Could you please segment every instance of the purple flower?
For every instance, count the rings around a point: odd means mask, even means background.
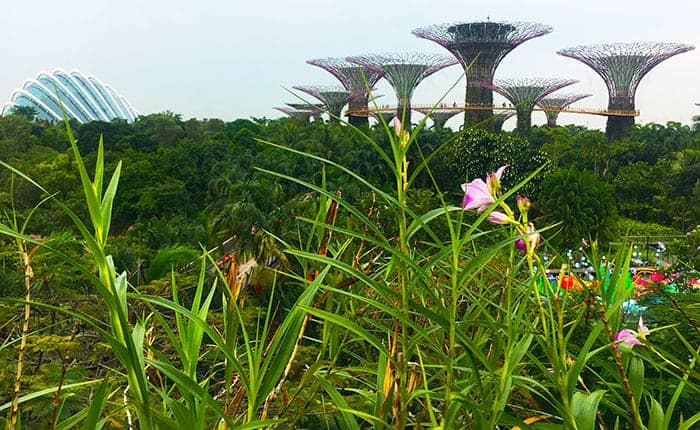
[[[487,219],[488,221],[497,224],[505,225],[503,224],[513,223],[514,221],[513,219],[504,213],[496,211],[492,211],[492,212],[488,214]]]
[[[637,339],[637,332],[633,330],[629,329],[624,329],[616,333],[615,337],[615,341],[624,343],[628,345],[640,345],[641,343],[639,339]]]
[[[521,230],[521,234],[525,235],[524,238],[518,239],[516,240],[515,245],[516,248],[524,252],[533,252],[539,244],[540,240],[540,234],[536,232],[536,230],[533,223],[528,223],[526,228]]]
[[[643,324],[643,318],[640,316],[637,328],[637,330],[625,329],[621,330],[615,334],[615,341],[618,342],[629,345],[639,345],[643,343],[639,339],[646,340],[646,334],[649,333],[649,328]]]
[[[476,209],[478,213],[482,212],[495,201],[496,196],[500,191],[500,180],[504,171],[509,166],[505,165],[498,169],[495,173],[489,173],[485,181],[481,179],[476,179],[468,183],[460,185],[465,194],[463,202],[463,209],[470,210]]]
[[[486,183],[481,179],[476,179],[467,184],[462,184],[461,186],[465,194],[463,205],[464,210],[471,210],[476,209],[479,213],[482,212],[495,201],[494,197],[489,192]]]

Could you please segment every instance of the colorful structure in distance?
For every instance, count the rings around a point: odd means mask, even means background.
[[[331,86],[311,85],[309,86],[293,86],[294,89],[304,92],[314,97],[323,103],[329,114],[331,122],[338,122],[341,115],[343,107],[348,103],[350,92],[341,87]]]
[[[532,112],[536,105],[545,97],[555,91],[578,82],[577,80],[556,78],[518,78],[514,79],[503,79],[490,83],[486,81],[479,82],[478,84],[497,92],[510,101],[515,108],[517,119],[516,133],[524,137],[529,136],[531,127],[531,118]]]
[[[493,94],[489,86],[492,85],[496,69],[505,56],[518,46],[526,41],[549,33],[553,30],[550,26],[528,22],[504,22],[476,21],[439,24],[413,30],[412,34],[418,37],[433,41],[448,50],[457,58],[464,69],[466,77],[465,105],[480,105],[489,106],[493,104]],[[479,124],[488,129],[493,114],[493,110],[465,110],[465,124]],[[480,85],[485,82],[489,85]]]
[[[593,94],[563,94],[543,98],[536,104],[544,110],[547,120],[547,127],[552,128],[557,126],[557,119],[560,112],[572,104],[580,100],[591,96]]]
[[[418,107],[413,109],[429,117],[433,122],[433,127],[438,128],[444,128],[446,122],[451,118],[457,114],[461,113],[461,111],[458,111],[453,108],[442,108],[438,106],[434,108],[426,108]]]
[[[397,110],[396,115],[406,127],[410,127],[411,121],[411,98],[415,89],[422,80],[435,73],[449,66],[457,64],[457,60],[452,58],[436,54],[426,53],[399,53],[395,54],[368,54],[346,58],[348,61],[382,73],[394,89],[397,100]]]
[[[277,110],[284,113],[290,117],[294,118],[303,122],[308,122],[311,117],[317,116],[317,112],[310,110],[295,109],[290,107],[273,107]]]
[[[516,115],[516,111],[502,111],[498,112],[495,112],[491,119],[492,131],[495,133],[502,131],[502,128],[506,120]]]
[[[0,107],[0,114],[5,115],[10,114],[15,106],[32,107],[37,114],[37,118],[49,121],[63,121],[63,110],[69,119],[74,119],[81,123],[93,121],[110,121],[116,118],[132,121],[138,116],[137,112],[123,96],[110,86],[105,84],[94,76],[85,74],[77,69],[67,73],[64,69],[57,68],[50,72],[41,72],[34,78],[27,79],[22,86],[11,94],[10,101]]]
[[[352,63],[343,58],[320,58],[308,60],[307,63],[321,68],[327,71],[337,78],[349,93],[349,111],[368,109],[368,101],[370,93],[376,84],[383,76],[383,72]],[[368,125],[368,116],[354,115],[350,114],[347,121],[354,126]]]
[[[635,96],[636,90],[642,78],[654,67],[668,58],[695,49],[692,45],[679,43],[643,42],[636,43],[617,43],[580,46],[564,49],[556,52],[560,55],[578,60],[592,68],[604,81],[607,87],[609,96],[609,111],[635,111]],[[634,116],[622,116],[610,115],[607,120],[606,135],[610,141],[624,137],[634,122]]]

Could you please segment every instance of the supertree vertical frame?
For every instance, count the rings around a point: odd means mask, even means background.
[[[579,81],[571,79],[549,78],[521,78],[519,79],[509,79],[497,80],[493,83],[483,82],[479,83],[497,92],[507,99],[514,105],[517,115],[517,122],[516,133],[527,138],[530,134],[532,111],[537,103],[543,98],[553,92]]]
[[[552,27],[541,24],[528,22],[500,22],[482,21],[480,22],[463,22],[439,24],[413,30],[412,34],[418,37],[433,41],[448,50],[458,59],[465,71],[466,79],[466,85],[465,104],[471,104],[491,106],[493,102],[493,93],[487,86],[478,85],[479,81],[492,84],[496,69],[505,56],[518,46],[526,41],[552,32]],[[465,110],[465,124],[480,124],[488,129],[493,110]]]
[[[562,94],[543,98],[536,104],[544,110],[547,118],[547,127],[552,128],[557,126],[557,119],[560,112],[574,103],[580,100],[591,96],[593,94]]]
[[[444,128],[445,124],[449,119],[458,114],[461,113],[461,108],[460,110],[441,108],[438,107],[434,108],[419,108],[413,109],[429,117],[433,122],[433,126],[436,128]]]
[[[311,117],[316,115],[315,111],[309,110],[305,110],[295,109],[287,107],[274,107],[274,109],[284,113],[290,117],[294,118],[302,122],[308,122]]]
[[[337,122],[342,113],[342,109],[348,102],[350,92],[341,87],[325,86],[316,85],[312,86],[293,86],[293,88],[313,96],[324,104],[330,116],[329,122]]]
[[[376,84],[383,76],[382,72],[349,62],[343,58],[320,58],[308,60],[307,63],[321,68],[327,71],[337,78],[346,90],[350,92],[349,99],[349,111],[368,110],[368,100],[370,93]],[[349,123],[355,126],[368,125],[368,117],[364,115],[357,115],[349,114],[348,119]]]
[[[491,119],[492,127],[492,131],[495,133],[501,132],[505,121],[512,117],[516,115],[516,111],[505,111],[501,112],[495,113]]]
[[[623,43],[601,44],[568,48],[556,52],[560,55],[578,60],[592,68],[604,81],[607,87],[609,95],[609,104],[608,109],[612,111],[634,111],[636,90],[642,78],[653,68],[663,61],[671,57],[694,49],[693,45],[677,43],[647,42]],[[634,116],[627,116],[609,115],[605,132],[610,141],[623,137],[634,123]]]
[[[457,64],[457,60],[452,58],[436,54],[426,53],[399,53],[397,54],[370,54],[346,58],[348,61],[382,73],[394,89],[398,103],[396,116],[402,120],[406,127],[410,127],[411,121],[411,97],[418,84],[427,77],[451,65]]]

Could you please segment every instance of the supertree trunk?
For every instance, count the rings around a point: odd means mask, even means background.
[[[606,136],[610,142],[624,138],[629,134],[629,131],[635,122],[634,116],[621,116],[609,115],[606,126]],[[634,111],[634,106],[628,104],[612,103],[609,104],[609,110],[619,110]]]
[[[482,105],[493,106],[493,93],[491,89],[478,86],[466,85],[465,105]],[[465,127],[475,125],[487,130],[488,131],[492,131],[492,125],[491,121],[493,114],[493,110],[481,109],[470,110],[467,106],[465,113],[465,119],[464,123]]]

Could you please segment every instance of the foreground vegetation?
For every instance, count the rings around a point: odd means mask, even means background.
[[[643,321],[625,305],[636,294],[626,275],[634,251],[626,236],[679,238],[671,245],[678,266],[667,271],[693,275],[699,236],[691,227],[700,222],[700,134],[678,124],[638,126],[627,140],[608,145],[600,133],[573,127],[535,131],[529,141],[503,133],[416,129],[409,135],[396,127],[360,131],[325,123],[301,124],[292,120],[183,121],[168,113],[141,118],[133,125],[118,122],[75,125],[77,140],[61,126],[34,122],[16,115],[0,119],[4,159],[2,203],[5,207],[1,322],[5,340],[0,350],[0,409],[7,412],[7,425],[32,428],[263,428],[577,428],[691,428],[699,419],[697,294],[685,280],[676,281],[679,295],[665,293],[670,274],[638,301],[646,307]],[[595,280],[564,289],[547,281],[547,271],[569,262],[563,250],[581,246],[596,274]],[[488,186],[486,201],[464,211],[460,183],[481,177]]]

